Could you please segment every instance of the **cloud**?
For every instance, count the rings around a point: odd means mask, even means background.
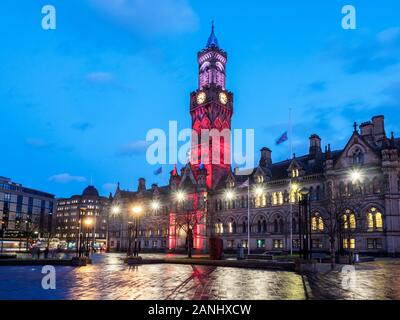
[[[114,80],[114,78],[112,74],[108,72],[91,72],[86,75],[86,80],[90,82],[90,83],[99,84],[108,84],[113,82]]]
[[[145,152],[147,148],[149,145],[149,143],[145,141],[135,141],[121,147],[117,152],[118,157],[119,156],[130,156],[139,155]]]
[[[36,149],[49,149],[55,146],[53,145],[55,144],[48,143],[42,139],[40,138],[33,138],[31,137],[26,139],[26,144]]]
[[[400,27],[393,27],[380,32],[377,36],[378,41],[384,44],[391,44],[398,40],[400,37]]]
[[[360,40],[352,40],[352,43],[341,43],[332,48],[332,54],[344,62],[345,71],[349,74],[370,73],[375,73],[383,71],[399,63],[400,47],[400,28],[394,27],[382,31],[374,35],[368,35],[364,38]]]
[[[177,35],[197,30],[199,19],[189,4],[187,0],[89,0],[93,7],[103,14],[110,20],[117,23],[130,30],[138,34],[154,36],[163,35]]]
[[[88,122],[77,122],[79,123],[74,123],[72,126],[72,128],[76,129],[76,130],[84,132],[91,128],[92,128],[92,124]]]
[[[84,177],[80,176],[74,176],[68,173],[63,173],[61,174],[54,175],[48,178],[49,181],[57,183],[63,183],[80,182],[84,182],[88,180]]]

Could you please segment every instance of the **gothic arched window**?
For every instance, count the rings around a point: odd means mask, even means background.
[[[318,232],[322,232],[324,229],[324,222],[321,216],[317,211],[313,216],[312,219],[311,223],[312,231]]]
[[[242,224],[242,233],[246,233],[247,231],[247,226],[246,221],[243,221]]]
[[[364,162],[364,155],[359,147],[354,150],[352,157],[354,166],[355,165],[362,165]]]
[[[342,219],[343,221],[343,225],[344,229],[349,229],[353,230],[356,229],[356,217],[354,213],[354,212],[349,209],[346,209]]]
[[[382,231],[383,226],[383,222],[382,215],[377,208],[373,207],[372,207],[368,210],[367,215],[367,225],[368,231]]]
[[[278,221],[276,218],[274,221],[274,230],[273,228],[274,232],[274,233],[278,233],[279,232],[279,228]]]

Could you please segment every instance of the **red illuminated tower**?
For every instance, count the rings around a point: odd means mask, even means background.
[[[220,48],[214,30],[214,23],[206,47],[198,53],[199,75],[198,89],[191,94],[190,105],[190,112],[192,120],[192,128],[197,134],[197,139],[192,139],[192,161],[195,172],[198,172],[199,166],[203,164],[207,171],[207,187],[211,189],[218,185],[222,177],[226,176],[231,169],[231,145],[230,140],[224,139],[222,136],[226,136],[227,130],[231,130],[231,119],[233,112],[233,94],[226,90],[226,73],[227,53]],[[222,138],[214,139],[209,138],[209,142],[205,144],[201,137],[203,129],[212,130],[220,134]],[[212,152],[217,150],[219,150],[219,161],[213,161]],[[208,157],[209,162],[203,160]]]

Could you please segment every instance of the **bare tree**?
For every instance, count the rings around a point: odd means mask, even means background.
[[[336,259],[336,252],[342,255],[344,247],[346,247],[349,255],[349,263],[351,263],[351,255],[352,251],[351,244],[351,239],[353,239],[359,228],[359,219],[355,210],[360,207],[359,199],[356,194],[353,194],[352,190],[347,190],[344,192],[336,191],[330,185],[324,199],[320,202],[320,206],[324,209],[325,213],[322,216],[324,223],[324,229],[329,238],[330,246],[331,264],[333,269]],[[346,245],[344,246],[344,241],[346,241]]]
[[[186,236],[185,243],[186,251],[187,249],[188,258],[192,258],[193,240],[195,235],[195,231],[198,225],[204,222],[205,215],[204,212],[200,212],[195,210],[185,210],[176,214],[175,219],[175,226],[177,231],[180,230],[184,231]]]

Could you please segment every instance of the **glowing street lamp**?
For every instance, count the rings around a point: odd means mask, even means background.
[[[256,195],[257,197],[258,195],[258,197],[263,195],[264,194],[264,190],[262,186],[257,186],[254,191]]]
[[[111,210],[112,214],[114,215],[118,215],[120,212],[121,211],[119,206],[113,206]]]
[[[151,204],[151,208],[154,210],[158,210],[160,207],[160,203],[158,201],[154,200]]]
[[[132,209],[132,213],[135,215],[140,215],[142,213],[143,209],[141,206],[134,206]]]
[[[183,191],[179,191],[176,193],[176,197],[179,202],[181,202],[185,199],[185,195]]]
[[[84,220],[84,224],[88,227],[92,226],[93,224],[93,219],[91,218],[87,218]]]
[[[227,190],[225,193],[225,198],[230,201],[233,200],[235,193],[234,195],[234,191],[230,190]]]
[[[291,189],[294,193],[295,192],[299,190],[299,185],[296,183],[292,183],[291,185]]]
[[[349,176],[352,182],[354,183],[361,182],[363,178],[363,174],[361,170],[357,169],[355,169],[350,171]]]

